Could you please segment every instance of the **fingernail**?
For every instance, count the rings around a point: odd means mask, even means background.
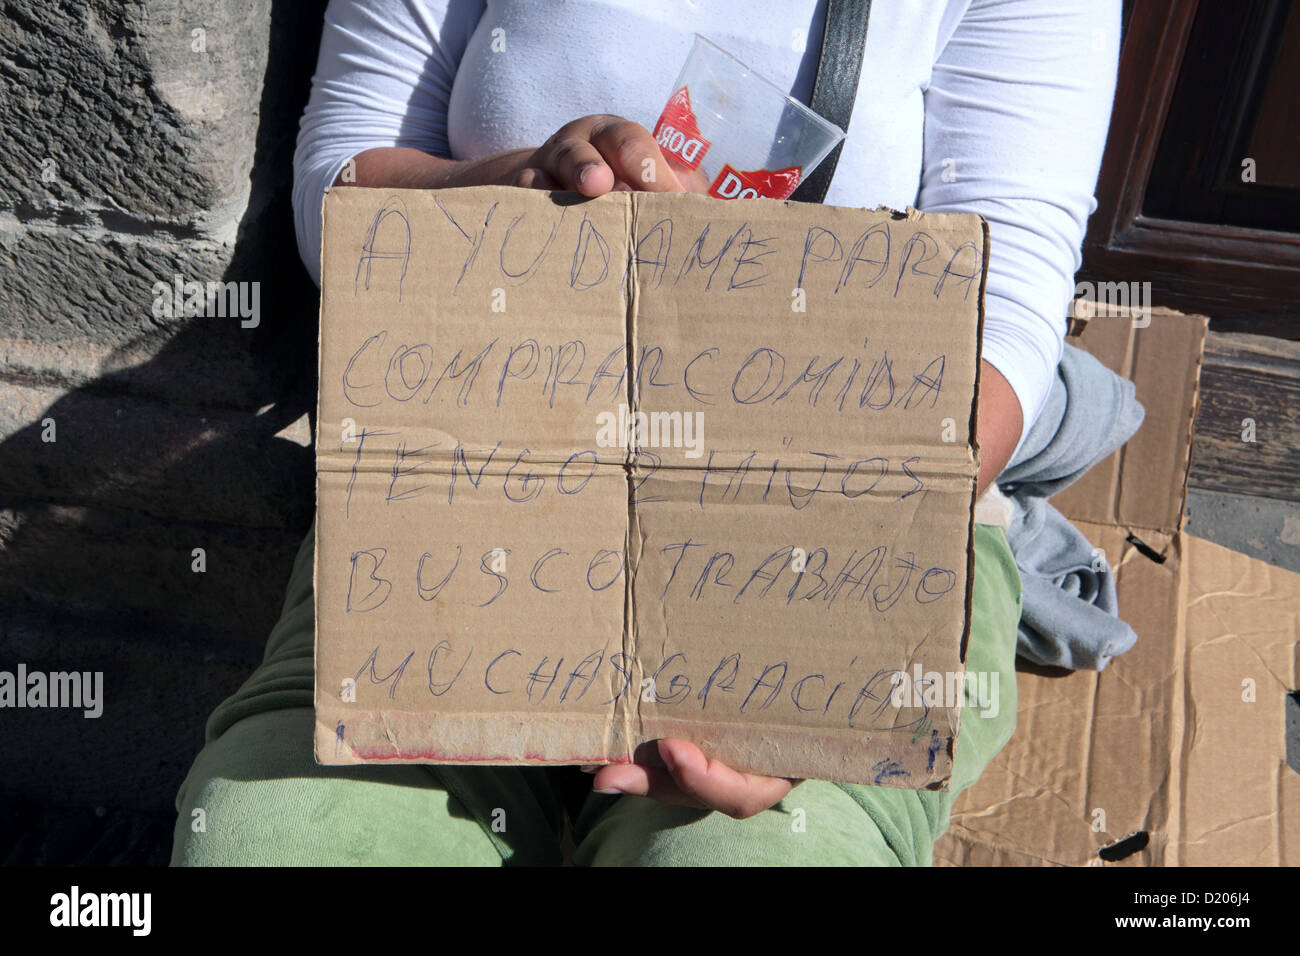
[[[600,765],[585,765],[580,767],[581,772],[588,774],[595,774],[600,769]]]
[[[578,174],[578,181],[579,185],[583,184],[585,180],[592,170],[596,168],[597,164],[593,162],[580,167]]]
[[[595,793],[609,795],[622,795],[626,792],[617,788],[606,788],[594,790]]]

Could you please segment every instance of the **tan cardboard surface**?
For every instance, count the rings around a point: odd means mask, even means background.
[[[1182,736],[1178,838],[1168,862],[1192,865],[1300,865],[1300,776],[1285,763],[1284,695],[1297,688],[1297,652],[1300,645],[1300,576],[1198,538],[1187,537],[1184,553],[1186,612],[1184,729]]]
[[[1068,342],[1091,353],[1111,369],[1136,383],[1137,397],[1147,410],[1145,423],[1127,444],[1053,499],[1054,505],[1070,518],[1140,530],[1158,531],[1147,544],[1160,551],[1167,537],[1179,528],[1183,509],[1206,319],[1163,309],[1152,309],[1146,316],[1100,315],[1090,318],[1079,335],[1069,337]]]
[[[1115,567],[1121,613],[1140,637],[1136,646],[1101,672],[1019,671],[1018,730],[981,779],[958,798],[949,832],[936,844],[935,862],[956,865],[1119,865],[1295,863],[1300,834],[1297,776],[1286,765],[1283,710],[1286,691],[1296,687],[1297,622],[1300,618],[1300,577],[1179,532],[1204,319],[1153,309],[1149,324],[1135,326],[1126,318],[1093,318],[1077,343],[1134,380],[1148,417],[1137,437],[1122,451],[1054,500]]]
[[[979,217],[891,213],[758,200],[724,203],[686,194],[619,193],[579,203],[572,194],[488,187],[437,191],[335,189],[325,197],[317,469],[317,759],[323,762],[601,763],[628,760],[643,741],[683,736],[739,770],[907,787],[946,787],[962,698],[936,693],[929,675],[961,675],[968,616],[971,513],[976,463],[971,441],[987,231]]]
[[[1284,707],[1286,693],[1297,686],[1297,643],[1300,639],[1300,576],[1194,537],[1179,533],[1163,566],[1126,547],[1118,529],[1080,523],[1098,546],[1120,548],[1120,606],[1140,636],[1138,645],[1103,671],[1053,676],[1020,672],[1017,733],[975,786],[959,796],[950,831],[936,845],[935,862],[957,865],[1103,865],[1100,851],[1142,833],[1147,841],[1118,865],[1295,865],[1300,862],[1300,776],[1285,764]]]

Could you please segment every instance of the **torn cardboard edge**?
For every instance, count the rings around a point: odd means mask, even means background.
[[[979,287],[974,391],[968,423],[968,432],[974,463],[976,480],[971,482],[969,513],[967,532],[968,547],[967,570],[967,586],[965,598],[965,623],[959,649],[959,656],[964,668],[967,659],[973,607],[974,573],[974,529],[976,521],[976,507],[979,496],[977,486],[982,454],[978,439],[978,419],[981,383],[983,378],[983,342],[986,317],[986,303],[985,299],[988,276],[988,261],[991,242],[988,221],[980,215],[984,255]],[[908,212],[909,217],[916,211],[910,206]],[[995,487],[996,482],[990,482],[990,487]]]
[[[640,740],[667,735],[687,736],[706,746],[711,735],[729,738],[714,753],[732,748],[731,765],[754,772],[789,775],[791,749],[811,742],[809,727],[788,727],[777,723],[743,724],[734,722],[681,720],[646,712],[640,697],[634,703],[615,696],[614,711],[594,735],[589,728],[574,730],[588,715],[569,716],[525,711],[455,713],[401,709],[341,708],[351,715],[348,741],[341,740],[342,721],[333,715],[332,693],[324,693],[319,680],[322,641],[320,600],[328,586],[321,581],[321,558],[329,532],[318,535],[314,570],[318,608],[317,758],[322,762],[434,762],[554,764],[597,763],[630,758]],[[820,726],[816,732],[817,759],[829,779],[866,782],[862,767],[853,764],[861,755],[863,736],[857,731],[837,731]],[[966,509],[965,574],[959,661],[964,661],[968,638],[973,575],[973,508],[977,453],[973,438],[978,411],[973,399],[967,416],[969,476]],[[984,317],[983,296],[987,280],[988,225],[980,220],[980,273],[974,320],[972,395],[978,387],[979,353]],[[643,288],[633,267],[624,323],[624,338],[629,360],[641,329],[636,319]],[[623,651],[641,642],[635,626],[636,574],[624,574]],[[911,748],[890,742],[874,744],[885,760],[916,767],[926,755],[913,739]],[[632,569],[633,533],[639,533],[641,519],[628,494],[623,533],[624,569]],[[340,320],[329,318],[328,292],[322,296],[320,382],[330,381],[326,367],[327,329],[340,327]],[[637,234],[635,213],[641,203],[663,202],[633,194],[627,199],[629,258]],[[329,464],[317,469],[318,509],[326,498],[323,484],[339,473]],[[950,759],[961,708],[938,711],[951,722],[946,756]],[[636,398],[630,364],[623,372],[628,405]],[[923,222],[927,219],[913,210],[906,214],[887,214],[892,221]],[[326,410],[326,391],[322,389],[318,410],[319,428],[332,419]],[[557,750],[553,746],[556,733],[583,746]],[[331,276],[327,242],[322,251],[322,276]],[[698,208],[718,219],[723,212],[712,204]],[[931,780],[925,786],[946,786],[947,768],[941,781]],[[440,191],[440,198],[453,203],[452,191]],[[630,470],[621,462],[618,466],[626,483]],[[746,208],[751,209],[771,201],[754,199]],[[341,194],[361,196],[361,190],[339,190]],[[819,208],[841,214],[863,211]],[[318,439],[318,461],[327,444]],[[905,256],[899,275],[900,282],[909,262]],[[446,743],[433,746],[423,742],[436,738]],[[328,237],[332,225],[327,217],[324,230]],[[359,474],[373,473],[374,469],[361,469]],[[897,780],[873,781],[897,785]],[[381,308],[401,309],[391,303]],[[401,191],[365,191],[388,194]]]

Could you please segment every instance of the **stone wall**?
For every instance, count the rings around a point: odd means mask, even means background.
[[[95,720],[56,710],[0,710],[6,767],[0,778],[0,859],[10,863],[165,862],[170,848],[174,794],[201,741],[205,715],[247,677],[276,618],[293,555],[310,523],[314,499],[309,414],[314,414],[317,293],[296,255],[290,201],[292,152],[314,65],[325,0],[0,0],[0,478],[0,669],[104,671],[104,716]],[[258,283],[257,315],[167,315],[155,284],[172,285],[181,282]]]

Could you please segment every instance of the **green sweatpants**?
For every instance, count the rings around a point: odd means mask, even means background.
[[[206,742],[178,793],[172,865],[559,865],[566,807],[571,809],[574,862],[581,865],[930,865],[934,840],[946,829],[956,794],[973,783],[1011,736],[1016,723],[1015,643],[1020,611],[1020,579],[1001,529],[975,526],[975,584],[967,670],[999,674],[997,715],[980,716],[970,683],[949,791],[919,791],[805,780],[776,806],[744,821],[638,797],[590,794],[591,777],[574,768],[420,766],[319,767],[313,758],[313,535],[309,534],[297,556],[281,618],[269,637],[264,661],[243,686],[212,713],[206,728]]]

